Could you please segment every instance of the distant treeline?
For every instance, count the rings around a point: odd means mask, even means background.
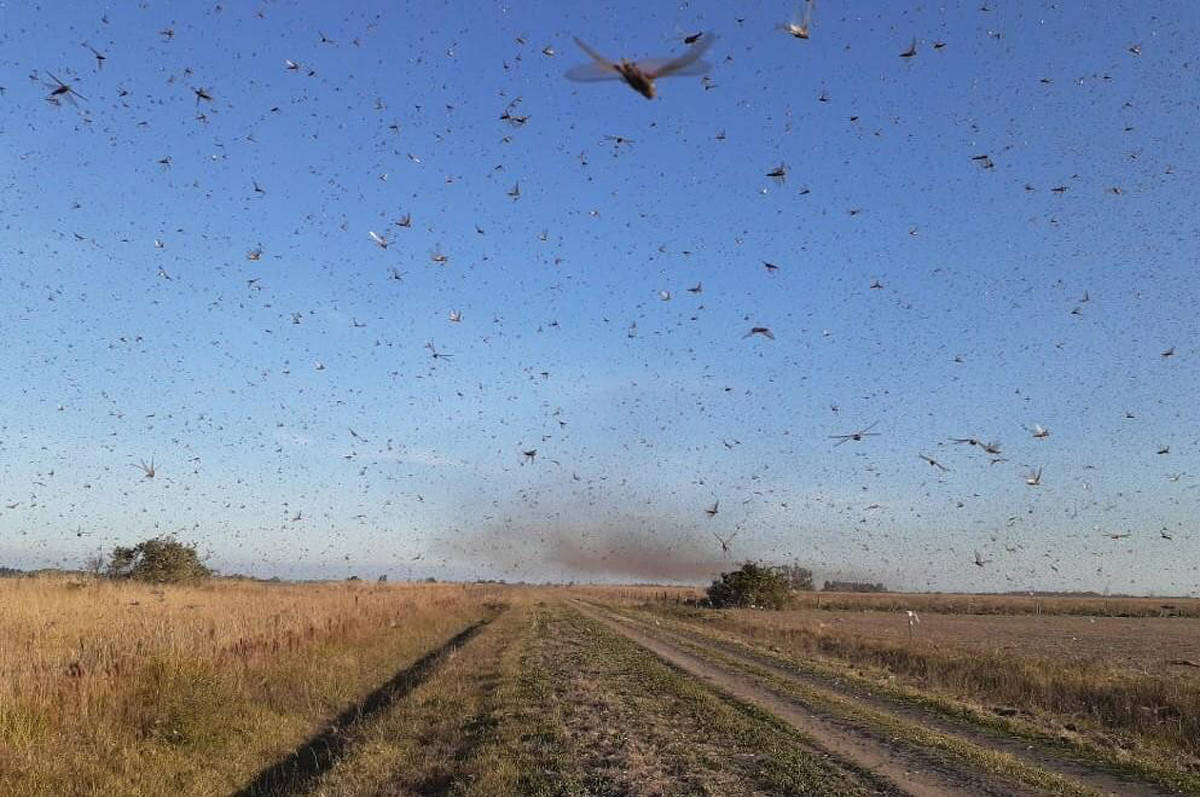
[[[0,566],[0,578],[11,577],[18,577],[25,574],[23,570],[8,567]]]
[[[870,593],[881,593],[887,591],[882,583],[875,583],[847,581],[830,581],[828,580],[824,582],[823,591],[847,592]]]
[[[1052,598],[1085,598],[1108,599],[1145,598],[1176,599],[1185,600],[1195,596],[1183,595],[1173,595],[1155,594],[1141,595],[1129,593],[1100,593],[1093,591],[1011,591],[1003,593],[995,593],[1004,595]]]
[[[1094,591],[1021,591],[1017,590],[998,594],[1019,596],[1040,597],[1059,597],[1082,598],[1125,597],[1136,597],[1127,595],[1119,594],[1104,595]]]
[[[813,576],[811,570],[794,563],[786,565],[778,565],[768,568],[784,579],[788,587],[794,590],[807,591],[813,590]]]

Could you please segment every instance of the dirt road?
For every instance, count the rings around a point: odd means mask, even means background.
[[[702,639],[691,639],[671,629],[591,604],[573,600],[572,608],[650,651],[662,659],[716,689],[771,713],[838,757],[881,776],[905,792],[922,795],[1075,793],[1079,794],[1160,795],[1174,792],[1054,756],[1019,739],[995,737],[868,696],[856,695],[848,698],[846,688],[776,666]],[[854,717],[838,710],[838,699],[863,705]],[[915,735],[905,734],[904,725],[911,726]],[[920,744],[921,737],[936,744]]]

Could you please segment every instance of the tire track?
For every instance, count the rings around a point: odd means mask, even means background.
[[[915,768],[910,759],[899,752],[869,741],[811,713],[748,678],[734,674],[670,643],[633,628],[590,606],[573,603],[573,607],[586,617],[627,638],[708,685],[770,713],[812,739],[831,753],[885,778],[907,793],[924,797],[949,797],[973,792],[962,780],[949,778],[941,773]]]
[[[995,735],[961,720],[951,719],[932,711],[881,695],[867,694],[849,684],[816,674],[800,671],[744,649],[735,644],[707,637],[701,633],[677,629],[655,629],[657,633],[681,642],[707,646],[720,652],[722,656],[766,672],[775,677],[854,700],[876,710],[982,747],[1011,755],[1025,763],[1083,783],[1103,793],[1133,797],[1157,797],[1179,793],[1167,787],[1121,775],[1070,757],[1057,755],[1017,737]],[[647,630],[645,621],[618,614],[622,621],[632,622]]]
[[[708,660],[663,637],[663,630],[630,626],[626,618],[613,615],[592,605],[573,602],[571,606],[585,616],[624,636],[712,687],[767,711],[813,739],[831,753],[882,776],[903,790],[914,795],[1011,794],[1033,794],[1046,793],[1037,789],[1021,787],[967,765],[956,765],[943,759],[930,759],[908,748],[908,742],[888,743],[885,739],[823,714],[805,707],[796,700],[761,683],[751,675]],[[1081,787],[1111,794],[1170,794],[1142,784],[1125,782],[1102,773],[1089,773],[1093,777],[1081,778],[1072,770],[1071,774],[1054,773],[1074,781]]]
[[[262,770],[251,782],[235,793],[236,797],[265,797],[302,792],[330,769],[347,751],[353,743],[356,729],[363,723],[391,706],[430,678],[448,655],[465,645],[496,617],[492,614],[468,625],[440,646],[428,652],[412,664],[398,672],[384,684],[365,697],[362,701],[343,710],[328,726],[274,764]]]

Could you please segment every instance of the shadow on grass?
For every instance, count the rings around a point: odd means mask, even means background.
[[[400,671],[356,705],[352,705],[338,715],[331,724],[285,757],[262,771],[247,785],[235,793],[239,797],[262,797],[300,792],[333,766],[353,742],[353,732],[357,726],[404,697],[430,677],[444,658],[479,633],[496,615],[490,615],[468,626],[442,645],[426,654],[408,667]]]

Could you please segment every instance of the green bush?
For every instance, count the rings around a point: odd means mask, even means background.
[[[170,583],[200,580],[212,576],[212,571],[201,560],[195,546],[182,543],[169,536],[164,536],[143,541],[133,547],[115,546],[107,565],[106,574],[111,578],[123,578],[160,583]]]
[[[715,608],[764,608],[776,610],[784,608],[789,602],[791,591],[787,578],[776,569],[747,561],[736,571],[724,573],[707,589],[708,603]]]

